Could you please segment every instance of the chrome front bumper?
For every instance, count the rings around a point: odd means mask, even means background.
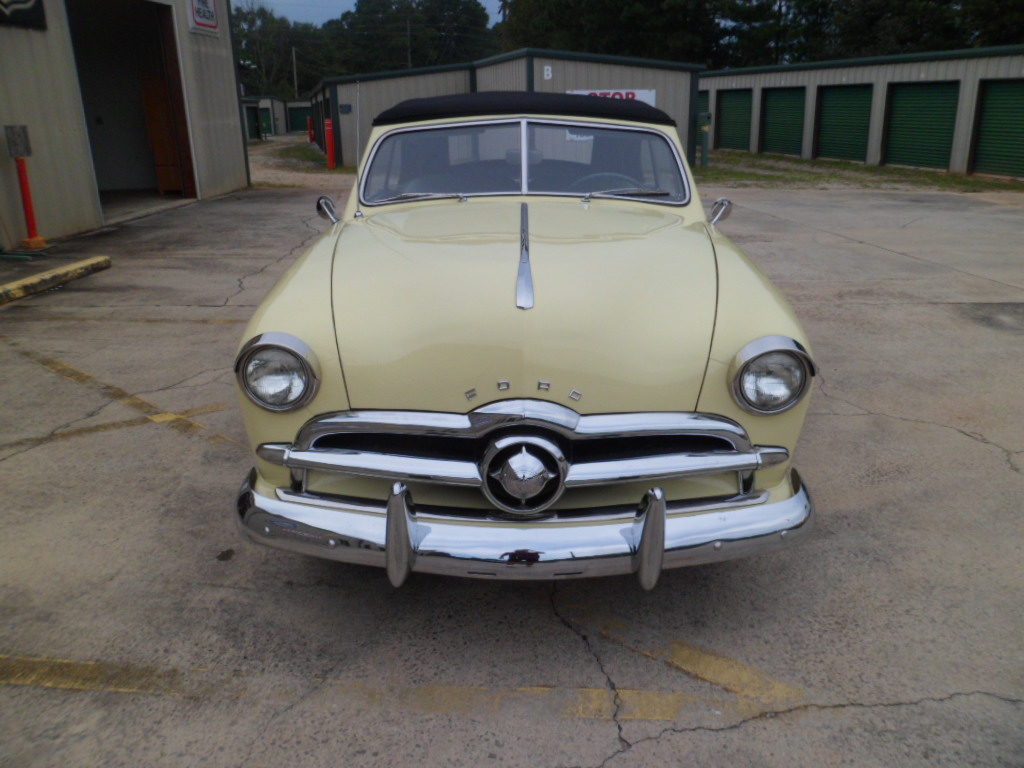
[[[813,526],[813,503],[796,470],[791,471],[792,496],[771,502],[767,493],[741,504],[666,502],[660,488],[651,489],[634,509],[603,510],[599,516],[520,521],[458,517],[416,510],[404,485],[396,482],[387,501],[337,500],[279,489],[275,499],[255,491],[256,470],[252,471],[238,493],[236,520],[242,532],[253,542],[308,555],[345,562],[384,567],[394,586],[399,586],[411,571],[477,578],[537,580],[591,577],[636,573],[644,589],[653,589],[662,570],[720,561],[773,551],[804,540]]]

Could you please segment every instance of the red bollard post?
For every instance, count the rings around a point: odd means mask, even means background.
[[[314,136],[312,120],[312,116],[307,116],[307,126],[308,142],[312,144],[314,141]]]
[[[27,170],[25,157],[15,157],[28,237],[22,240],[22,247],[31,250],[39,250],[47,247],[46,241],[38,235]]]
[[[328,164],[328,169],[332,170],[335,169],[335,155],[334,136],[333,121],[330,119],[325,119],[325,140]]]

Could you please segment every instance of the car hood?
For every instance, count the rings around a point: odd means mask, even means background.
[[[676,208],[601,200],[591,202],[548,200],[528,201],[529,249],[536,305],[527,311],[516,307],[516,285],[520,259],[521,201],[471,199],[464,202],[451,200],[375,212],[344,226],[339,236],[332,275],[334,322],[349,399],[353,408],[466,412],[492,401],[509,398],[532,398],[561,403],[583,413],[695,409],[706,369],[716,312],[717,278],[714,252],[702,221],[688,222]]]

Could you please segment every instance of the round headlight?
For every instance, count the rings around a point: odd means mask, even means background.
[[[236,364],[236,372],[241,386],[249,398],[262,407],[276,411],[285,411],[300,407],[309,401],[315,393],[318,378],[315,369],[315,359],[303,343],[282,334],[267,334],[251,341],[240,355]],[[280,335],[280,340],[272,338]]]
[[[740,353],[737,372],[734,379],[734,394],[737,401],[745,410],[760,414],[774,414],[783,412],[797,404],[808,390],[811,378],[814,374],[814,366],[803,347],[793,340],[779,337],[770,337],[752,343]]]

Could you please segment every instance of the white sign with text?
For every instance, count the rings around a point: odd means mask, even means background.
[[[568,94],[587,95],[626,100],[635,100],[643,102],[656,107],[656,90],[650,89],[584,89],[582,90],[571,90],[567,91]]]

